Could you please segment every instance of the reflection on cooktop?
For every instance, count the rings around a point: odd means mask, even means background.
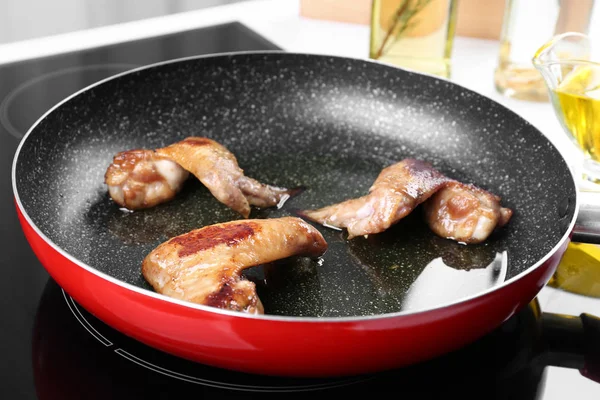
[[[141,396],[155,398],[156,390],[167,391],[172,395],[189,390],[191,385],[199,394],[223,391],[264,392],[292,392],[321,391],[360,383],[374,378],[369,376],[331,379],[294,379],[251,375],[209,367],[175,357],[148,347],[110,328],[83,309],[53,281],[49,280],[41,299],[36,317],[33,344],[33,354],[36,385],[40,394],[53,391],[52,396],[40,398],[79,398],[86,392],[86,398],[137,398]],[[105,387],[108,381],[112,381],[112,388]],[[74,387],[73,382],[79,382]]]
[[[309,392],[349,394],[355,392],[365,394],[385,389],[403,393],[419,392],[425,398],[455,394],[463,398],[484,398],[489,392],[502,399],[534,399],[539,386],[543,381],[544,368],[549,360],[556,364],[575,367],[574,361],[581,355],[564,353],[558,358],[549,357],[553,348],[540,348],[546,341],[543,337],[574,343],[574,332],[559,318],[542,313],[535,301],[492,333],[463,349],[431,361],[399,370],[365,376],[325,379],[300,379],[260,376],[222,370],[177,358],[144,345],[110,328],[83,309],[53,281],[49,280],[45,288],[36,314],[32,346],[36,389],[41,399],[72,398],[162,398],[168,393],[171,398],[192,391],[198,395],[223,394],[247,398],[249,393],[282,392]]]

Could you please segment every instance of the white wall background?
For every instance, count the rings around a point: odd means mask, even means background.
[[[78,30],[170,14],[238,2],[244,0],[0,0],[0,43],[14,42],[37,37],[53,35]]]

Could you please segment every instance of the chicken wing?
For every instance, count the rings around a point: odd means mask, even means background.
[[[267,219],[251,219],[229,222],[207,226],[173,238],[161,244],[145,257],[142,266],[143,276],[157,292],[174,298],[214,307],[255,314],[263,314],[264,310],[253,282],[242,278],[241,274],[244,269],[293,256],[320,257],[327,249],[327,244],[320,232],[300,218],[292,217]]]
[[[479,243],[488,238],[495,228],[505,225],[510,219],[513,213],[511,209],[499,206],[501,198],[473,185],[453,181],[448,183],[423,204],[424,213],[427,224],[433,232],[442,237],[465,243]]]
[[[170,200],[180,191],[189,173],[176,163],[162,156],[151,150],[130,150],[117,153],[114,157],[112,162],[105,173],[105,181],[108,186],[108,190],[111,197],[117,204],[128,209],[139,209],[151,207]]]
[[[347,228],[349,240],[357,236],[379,233],[387,229],[410,213],[415,207],[427,199],[444,185],[449,179],[435,169],[428,163],[414,159],[406,159],[383,169],[371,187],[367,195],[315,210],[307,210],[300,213],[306,217],[323,225],[338,228]]]
[[[230,151],[216,141],[202,137],[189,137],[181,141],[155,150],[132,150],[118,153],[104,175],[108,187],[109,193],[115,202],[129,209],[147,208],[171,200],[181,188],[190,172],[206,186],[216,199],[241,214],[244,218],[248,218],[251,205],[264,208],[280,206],[290,197],[299,192],[300,188],[287,189],[265,184],[246,176],[239,166],[235,157]]]
[[[181,141],[163,148],[157,149],[157,153],[176,162],[197,177],[210,191],[216,199],[241,214],[244,218],[248,218],[250,211],[250,205],[261,207],[271,207],[277,205],[293,194],[294,190],[267,185],[245,176],[243,170],[239,167],[235,156],[227,149],[216,141],[202,137],[189,137]]]

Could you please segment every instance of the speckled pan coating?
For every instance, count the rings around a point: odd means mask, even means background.
[[[175,201],[145,211],[123,212],[110,201],[102,177],[116,151],[137,148],[158,148],[192,135],[211,137],[232,150],[246,174],[263,182],[286,187],[305,186],[306,190],[279,209],[253,210],[251,218],[265,218],[292,215],[299,209],[315,208],[364,194],[383,167],[407,157],[425,159],[450,177],[478,185],[499,195],[515,213],[509,224],[483,244],[466,246],[434,236],[424,225],[419,209],[385,233],[347,241],[345,233],[317,226],[330,245],[321,262],[303,259],[287,260],[248,271],[248,277],[255,280],[267,313],[314,316],[348,316],[400,311],[409,287],[431,261],[442,256],[446,265],[467,271],[461,280],[489,265],[496,253],[507,250],[509,263],[507,279],[520,274],[548,253],[565,233],[574,216],[575,186],[563,158],[543,135],[523,119],[489,99],[451,83],[372,62],[334,57],[273,52],[235,54],[183,60],[129,73],[82,92],[53,111],[36,126],[23,145],[16,166],[16,188],[26,212],[45,235],[77,259],[120,280],[151,290],[140,273],[141,261],[154,247],[171,237],[205,225],[240,218],[214,199],[203,185],[191,178]]]

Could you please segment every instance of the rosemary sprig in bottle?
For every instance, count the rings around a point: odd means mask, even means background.
[[[413,27],[417,21],[413,21],[413,18],[429,4],[431,0],[401,0],[401,1],[396,11],[392,17],[392,20],[380,47],[376,53],[374,58],[377,59],[381,57],[391,37],[394,36],[397,41],[408,29]]]

